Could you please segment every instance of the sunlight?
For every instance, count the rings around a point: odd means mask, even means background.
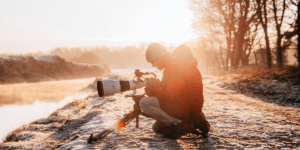
[[[94,46],[98,46],[104,44],[117,46],[124,43],[128,45],[137,44],[143,42],[182,43],[190,41],[193,37],[191,25],[192,19],[192,12],[189,10],[187,1],[183,0],[143,0],[139,1],[137,0],[123,1],[119,0],[107,1],[90,1],[86,2],[80,1],[32,1],[28,2],[15,0],[13,1],[5,1],[6,5],[3,6],[6,12],[0,14],[0,19],[3,21],[0,25],[0,45],[0,53],[16,53],[35,52],[39,50],[43,52],[48,51],[54,47]]]

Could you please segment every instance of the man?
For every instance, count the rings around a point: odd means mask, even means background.
[[[193,133],[206,137],[208,133],[210,126],[202,112],[203,102],[204,102],[203,93],[203,87],[201,74],[197,68],[197,61],[194,57],[189,47],[185,45],[178,46],[171,55],[161,44],[153,43],[148,46],[146,53],[146,60],[151,63],[153,67],[163,71],[163,77],[160,84],[146,86],[145,91],[148,97],[143,98],[140,102],[141,109],[146,113],[156,118],[156,121],[153,126],[153,131],[163,135],[168,138],[176,139],[188,133]],[[202,132],[200,133],[197,129],[198,129]]]

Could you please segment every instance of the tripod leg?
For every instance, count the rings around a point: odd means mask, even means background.
[[[136,128],[140,127],[139,126],[139,115],[136,115]]]
[[[115,129],[120,130],[124,127],[131,121],[135,118],[136,118],[135,112],[133,111],[123,117],[122,119],[113,125],[111,126],[107,129],[106,129],[100,133],[94,136],[95,135],[91,134],[87,141],[87,143],[91,143],[98,140],[102,139],[115,130]]]

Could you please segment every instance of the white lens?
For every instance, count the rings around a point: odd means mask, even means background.
[[[103,80],[101,81],[97,81],[97,84],[98,94],[100,97],[114,95],[116,93],[125,92],[125,91],[137,89],[146,86],[146,81],[142,82],[133,82],[133,80],[120,81],[116,80]]]
[[[129,80],[130,88],[130,90],[132,90],[144,87],[145,85],[146,87],[146,81],[142,82],[133,82],[133,80]]]
[[[103,82],[102,80],[103,90],[103,96],[115,95],[113,94],[117,93],[121,92],[121,86],[119,81],[115,80],[104,80]]]

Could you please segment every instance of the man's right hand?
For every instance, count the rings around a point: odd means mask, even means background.
[[[143,90],[145,90],[145,92],[148,96],[149,97],[157,97],[157,93],[156,89],[155,89],[151,87],[147,87]]]
[[[159,79],[146,79],[147,84],[145,89],[145,93],[150,97],[156,97],[158,96],[160,91],[161,91],[160,83]]]

